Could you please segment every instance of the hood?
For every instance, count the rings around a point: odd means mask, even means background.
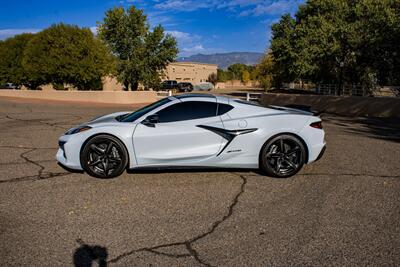
[[[117,120],[115,118],[118,116],[124,115],[132,112],[130,111],[124,111],[122,112],[118,112],[101,116],[95,118],[88,122],[89,124],[100,123],[113,122],[117,122]]]

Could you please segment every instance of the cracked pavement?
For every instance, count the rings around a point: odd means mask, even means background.
[[[0,98],[0,266],[92,266],[139,266],[250,266],[325,265],[355,266],[376,265],[400,265],[400,121],[392,119],[345,118],[328,115],[323,117],[328,145],[326,153],[320,161],[306,166],[297,176],[287,179],[275,179],[250,171],[237,170],[211,171],[147,171],[125,174],[119,178],[108,180],[95,179],[84,174],[67,172],[58,166],[54,160],[58,137],[70,127],[102,114],[135,108],[124,106],[94,105],[59,102],[46,102]]]

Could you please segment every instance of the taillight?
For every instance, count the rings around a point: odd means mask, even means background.
[[[320,129],[324,128],[322,126],[322,121],[318,121],[320,122],[314,122],[309,125],[314,128]]]

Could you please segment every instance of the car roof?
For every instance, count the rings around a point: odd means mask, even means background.
[[[174,97],[178,99],[191,98],[199,97],[203,98],[205,97],[212,98],[216,98],[215,96],[211,94],[206,94],[195,93],[191,94],[187,94],[175,95]]]
[[[237,100],[237,99],[224,96],[208,94],[206,93],[184,93],[186,94],[174,95],[173,98],[178,99],[197,98],[212,98],[217,100],[217,102],[222,103],[232,103],[232,101]]]

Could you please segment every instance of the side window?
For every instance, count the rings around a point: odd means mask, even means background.
[[[203,118],[212,117],[216,116],[217,104],[213,102],[191,101],[187,101],[189,102],[184,102],[176,104],[169,106],[162,110],[157,113],[159,117],[159,122],[162,123],[180,121],[190,120]]]
[[[217,115],[222,115],[228,112],[234,108],[233,106],[226,104],[220,104],[222,103],[218,104],[218,110]]]

